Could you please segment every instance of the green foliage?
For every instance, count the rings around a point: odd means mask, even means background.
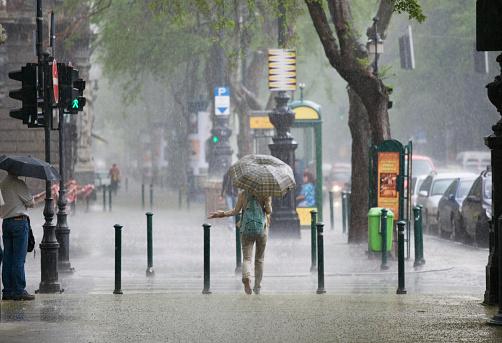
[[[418,0],[391,0],[394,6],[394,10],[398,13],[407,13],[409,18],[410,19],[414,19],[421,23],[427,18],[423,13],[421,6],[418,2]]]

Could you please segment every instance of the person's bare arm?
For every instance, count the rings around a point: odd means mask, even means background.
[[[232,209],[227,211],[220,210],[209,214],[208,219],[225,217],[234,216],[239,213],[241,212],[244,202],[244,194],[245,193],[241,192],[238,197],[237,202],[235,208]]]

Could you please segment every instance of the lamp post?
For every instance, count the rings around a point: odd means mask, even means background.
[[[493,238],[493,245],[490,241],[490,249],[489,262],[486,268],[487,278],[487,290],[485,294],[485,302],[491,303],[498,302],[499,309],[497,314],[493,318],[489,320],[489,323],[495,325],[502,325],[502,226],[502,191],[502,162],[502,118],[496,124],[492,126],[493,134],[485,138],[485,144],[491,149],[492,189],[494,190],[492,196],[492,220]],[[499,63],[501,70],[500,75],[495,77],[495,80],[486,86],[488,90],[488,98],[497,109],[500,115],[502,115],[502,53],[495,59]]]
[[[295,151],[298,145],[291,135],[290,130],[295,118],[294,112],[289,108],[288,103],[290,98],[285,91],[279,90],[275,98],[276,106],[274,110],[269,114],[269,118],[275,129],[275,134],[272,139],[273,143],[269,144],[271,155],[278,158],[287,164],[294,170],[295,164]],[[284,237],[300,237],[300,224],[296,208],[296,201],[295,192],[290,192],[282,198],[273,198],[273,202],[274,214],[271,218],[271,228],[270,233],[271,237],[275,236]],[[282,0],[279,3],[278,32],[278,44],[280,48],[286,47],[285,28],[285,8]]]
[[[383,41],[380,36],[378,32],[378,28],[377,24],[380,18],[377,17],[373,17],[373,31],[372,36],[370,36],[367,42],[367,50],[369,55],[374,55],[373,72],[374,76],[378,76],[378,63],[379,55],[383,53]]]

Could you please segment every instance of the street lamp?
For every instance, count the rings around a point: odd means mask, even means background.
[[[374,56],[373,74],[378,77],[378,59],[380,54],[383,54],[384,50],[383,41],[379,35],[378,30],[377,23],[379,19],[375,16],[373,19],[374,24],[373,25],[373,30],[372,34],[369,38],[366,45],[368,54],[371,56]]]

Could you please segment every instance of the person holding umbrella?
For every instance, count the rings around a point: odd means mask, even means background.
[[[239,225],[242,235],[241,239],[243,255],[242,280],[246,294],[251,294],[251,259],[253,247],[256,243],[255,260],[255,282],[253,290],[256,295],[260,293],[263,273],[264,257],[270,223],[270,216],[272,212],[271,196],[283,196],[295,187],[293,171],[288,165],[273,156],[265,155],[247,155],[230,167],[229,171],[232,177],[234,186],[242,190],[238,196],[236,206],[232,209],[226,211],[222,210],[210,213],[208,219],[221,218],[241,214]]]
[[[0,169],[7,171],[8,175],[0,182],[0,187],[5,203],[0,209],[0,215],[3,219],[2,228],[2,237],[4,248],[4,259],[2,269],[2,281],[4,286],[2,293],[2,300],[33,300],[36,298],[27,292],[24,265],[27,252],[29,230],[30,228],[28,209],[34,206],[34,199],[25,182],[18,177],[21,176],[38,178],[52,181],[60,178],[59,173],[49,163],[27,156],[11,156],[1,155],[0,160]]]
[[[20,179],[10,171],[0,184],[5,203],[0,209],[0,215],[3,219],[2,228],[2,237],[5,253],[2,271],[3,289],[2,300],[33,300],[34,296],[28,293],[25,289],[26,285],[24,265],[27,252],[29,225],[29,219],[27,209],[34,206],[34,200],[25,182]]]

